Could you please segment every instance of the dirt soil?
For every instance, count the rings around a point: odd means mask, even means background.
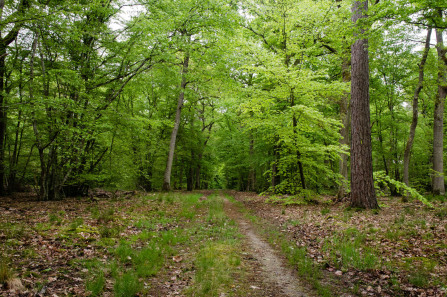
[[[286,260],[282,257],[264,240],[260,236],[256,234],[252,226],[235,207],[231,202],[225,199],[225,209],[228,216],[237,222],[241,232],[245,237],[245,242],[250,252],[249,257],[255,260],[261,269],[261,273],[257,278],[257,282],[263,284],[264,289],[261,296],[295,297],[308,296],[313,296],[310,290],[305,288],[304,284],[300,283],[296,273],[286,264]]]

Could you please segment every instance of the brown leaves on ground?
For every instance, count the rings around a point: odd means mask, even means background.
[[[436,209],[429,209],[418,202],[402,203],[400,197],[380,198],[381,208],[380,212],[351,210],[344,203],[330,204],[331,197],[325,197],[324,202],[317,205],[284,205],[265,203],[265,198],[252,193],[232,192],[232,194],[257,216],[274,225],[292,242],[301,247],[305,247],[310,257],[338,281],[334,284],[343,287],[350,287],[353,293],[368,296],[447,296],[447,218],[439,209],[445,209],[445,205],[439,204]],[[353,230],[362,236],[363,242],[359,252],[372,251],[379,259],[373,268],[358,269],[341,263],[342,254],[338,251],[331,254],[328,247],[341,236],[346,236],[348,241],[355,237],[348,232]]]
[[[68,296],[87,296],[85,289],[85,268],[78,264],[80,260],[100,258],[107,262],[107,248],[91,244],[100,237],[99,231],[104,227],[105,222],[119,226],[127,219],[127,212],[135,207],[131,201],[123,199],[115,203],[118,207],[113,214],[107,214],[105,210],[110,208],[108,199],[93,201],[88,198],[68,198],[61,201],[36,201],[36,197],[30,194],[19,194],[12,197],[0,197],[0,260],[8,263],[9,270],[19,277],[0,285],[0,296]],[[133,196],[135,192],[122,192],[115,192],[115,196],[126,198]],[[135,232],[132,228],[125,228],[117,235],[128,236]],[[98,215],[94,218],[92,214],[96,208]],[[138,211],[146,211],[143,207]]]

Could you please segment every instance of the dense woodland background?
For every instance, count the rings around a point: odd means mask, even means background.
[[[330,0],[275,1],[185,0],[130,1],[108,0],[73,1],[43,0],[0,0],[0,191],[3,195],[33,187],[43,201],[84,194],[92,187],[154,190],[219,188],[287,194],[337,193],[342,198],[349,190],[349,179],[351,47],[361,27],[365,32],[361,37],[369,40],[370,96],[373,166],[378,181],[390,179],[407,183],[422,193],[433,192],[444,195],[446,153],[443,130],[447,67],[446,48],[442,41],[447,27],[445,0],[380,0],[370,4],[367,14],[354,28],[351,18],[352,1]],[[391,191],[396,195],[400,188],[391,186]]]

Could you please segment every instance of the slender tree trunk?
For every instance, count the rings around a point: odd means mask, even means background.
[[[306,185],[304,173],[303,165],[301,161],[301,154],[298,148],[298,137],[297,124],[297,120],[295,114],[293,114],[292,119],[292,125],[293,131],[295,138],[296,153],[298,170],[299,172],[301,184],[302,189],[306,189]],[[291,107],[295,106],[294,105],[294,94],[292,89],[291,91]]]
[[[271,184],[273,193],[276,193],[276,187],[278,184],[278,176],[277,163],[279,160],[279,148],[277,144],[276,143],[273,147],[273,156],[272,171]]]
[[[429,51],[430,47],[430,41],[432,30],[430,27],[427,32],[427,38],[426,36],[425,46],[421,62],[419,65],[419,78],[417,87],[415,89],[413,99],[413,109],[412,122],[410,128],[409,136],[406,144],[404,153],[403,174],[403,182],[409,187],[409,168],[411,153],[412,148],[415,136],[418,119],[418,112],[419,95],[423,87],[424,73],[424,69]]]
[[[445,195],[444,169],[443,166],[443,139],[444,135],[443,130],[444,108],[445,99],[447,94],[447,89],[446,70],[447,72],[446,50],[443,43],[442,30],[436,28],[436,32],[438,59],[438,95],[435,103],[434,118],[434,124],[433,135],[434,139],[433,144],[433,193],[436,195]]]
[[[363,208],[379,208],[375,193],[373,178],[371,135],[370,113],[369,100],[369,69],[368,40],[362,37],[352,45],[351,52],[351,69],[352,73],[351,94],[351,117],[352,121],[351,130],[352,139],[351,144],[351,206]],[[353,3],[352,11],[353,15],[352,20],[355,25],[360,18],[366,17],[366,13],[368,9],[368,1],[362,2],[357,1]]]
[[[203,155],[201,152],[198,157],[198,163],[196,168],[196,172],[195,189],[201,189],[201,183],[200,179],[201,171],[201,160],[203,156]]]
[[[186,75],[188,71],[189,63],[189,58],[190,58],[187,52],[183,63],[182,76],[182,80],[178,100],[174,127],[172,132],[171,137],[168,156],[167,163],[164,175],[163,191],[170,191],[171,189],[170,181],[171,177],[171,173],[177,136],[180,123],[181,116],[181,112],[183,105],[184,101],[185,89],[187,84]]]
[[[2,42],[0,45],[0,196],[3,196],[5,193],[5,189],[4,185],[5,179],[5,144],[7,124],[7,112],[6,101],[4,95],[6,67],[5,58],[6,60],[6,45]]]
[[[247,191],[254,191],[255,189],[256,180],[255,169],[253,164],[254,160],[254,141],[252,132],[250,130],[250,142],[249,149],[250,163],[250,167],[248,177],[247,187]]]
[[[187,175],[187,191],[192,191],[194,186],[193,184],[194,178],[194,166],[193,168],[192,163],[189,164],[189,169]],[[193,158],[194,156],[193,152],[192,151],[191,157]]]

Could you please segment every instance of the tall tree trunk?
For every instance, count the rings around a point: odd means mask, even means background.
[[[432,30],[430,27],[427,32],[427,38],[426,36],[425,46],[421,62],[418,66],[419,68],[419,78],[417,87],[415,89],[413,99],[413,109],[412,122],[410,128],[409,136],[406,144],[404,153],[403,174],[403,182],[409,187],[409,168],[411,153],[412,146],[414,141],[418,119],[418,113],[419,95],[423,87],[424,73],[424,69],[429,51],[430,47],[430,42]]]
[[[0,196],[3,196],[5,193],[5,189],[4,185],[5,179],[5,144],[7,124],[7,113],[6,100],[4,96],[5,81],[6,67],[5,59],[6,59],[6,46],[2,41],[0,44]]]
[[[440,29],[436,29],[437,48],[438,58],[438,95],[435,103],[434,118],[434,124],[433,135],[434,139],[433,144],[433,194],[438,195],[445,195],[444,169],[443,166],[443,139],[444,135],[443,130],[444,108],[445,99],[447,94],[447,86],[446,73],[447,69],[446,52],[447,51],[444,47],[442,33],[444,32]]]
[[[369,69],[368,40],[362,37],[352,45],[351,52],[351,69],[352,73],[351,92],[351,120],[352,118],[351,131],[352,138],[351,145],[351,206],[363,208],[379,208],[375,193],[373,178],[371,135],[370,113],[369,100]],[[360,18],[364,18],[368,9],[368,1],[362,2],[357,1],[353,3],[352,11],[353,15],[352,20],[355,25]],[[361,29],[360,30],[362,34],[365,31]]]
[[[167,163],[164,175],[163,191],[170,191],[171,189],[170,181],[171,177],[171,173],[177,136],[180,123],[181,116],[181,112],[183,105],[184,101],[185,89],[187,84],[186,75],[188,71],[189,63],[190,58],[188,53],[186,53],[183,63],[182,75],[182,79],[180,89],[180,93],[178,99],[174,127],[171,136]]]

